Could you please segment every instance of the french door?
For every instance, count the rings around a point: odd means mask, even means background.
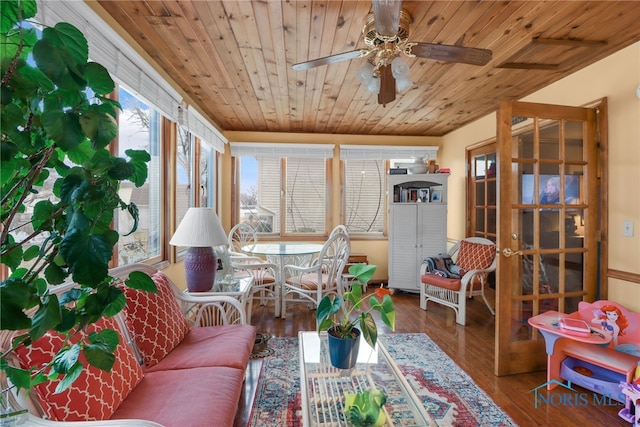
[[[496,342],[495,375],[521,373],[544,368],[546,362],[543,337],[526,322],[531,317],[549,310],[564,312],[576,311],[579,300],[595,300],[597,284],[597,238],[598,220],[596,122],[595,109],[518,102],[505,100],[499,103],[497,137],[497,169],[498,201],[497,205],[499,262],[497,272]]]

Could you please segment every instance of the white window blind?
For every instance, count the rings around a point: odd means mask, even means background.
[[[193,108],[188,108],[186,116],[187,123],[184,124],[190,132],[219,152],[224,154],[225,150],[224,146],[227,142],[227,139],[210,123],[199,113]]]
[[[292,158],[328,158],[333,157],[334,144],[308,144],[286,143],[260,143],[250,142],[246,143],[232,142],[230,143],[231,155],[238,157],[242,156],[263,157]]]
[[[439,147],[435,146],[384,146],[362,145],[340,145],[340,159],[345,160],[376,160],[399,159],[406,159],[414,157],[424,158],[427,154],[430,159],[435,161]]]

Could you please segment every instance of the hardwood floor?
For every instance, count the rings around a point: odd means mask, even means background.
[[[613,400],[609,405],[594,403],[591,392],[576,386],[581,395],[588,396],[587,401],[577,398],[575,394],[567,395],[560,388],[548,393],[545,389],[538,390],[550,404],[542,402],[535,408],[533,389],[546,382],[546,372],[542,371],[525,374],[497,377],[493,374],[494,356],[494,319],[481,300],[476,299],[467,303],[467,326],[456,325],[453,310],[430,302],[427,311],[420,310],[418,295],[400,292],[393,295],[396,312],[396,333],[407,333],[424,332],[440,346],[519,426],[630,426],[616,415],[622,406]],[[287,319],[273,318],[273,306],[264,307],[254,303],[252,322],[260,331],[269,333],[275,337],[295,337],[300,330],[315,330],[315,311],[309,310],[305,304],[292,304],[287,307]],[[248,422],[262,361],[258,359],[250,362],[245,389],[236,421],[237,426],[246,426]],[[378,325],[379,333],[394,333],[380,321]]]

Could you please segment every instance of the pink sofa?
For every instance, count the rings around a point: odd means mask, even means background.
[[[82,376],[73,383],[71,388],[60,394],[53,393],[56,383],[48,383],[36,387],[27,399],[19,395],[22,405],[29,407],[28,425],[103,425],[167,426],[202,425],[232,426],[243,387],[245,372],[255,340],[255,327],[246,324],[245,312],[238,301],[230,297],[193,296],[180,292],[163,273],[148,265],[137,264],[114,269],[110,273],[113,277],[126,279],[132,271],[142,271],[152,276],[158,288],[157,294],[139,291],[122,286],[127,298],[127,307],[114,318],[99,322],[92,332],[106,328],[118,330],[121,344],[116,351],[116,362],[109,374],[86,364]],[[15,352],[10,363],[27,367],[51,357],[62,343],[59,335],[48,334],[26,349]],[[0,331],[0,346],[4,350],[17,333],[9,331]],[[55,293],[62,293],[74,285],[70,283],[55,288]]]

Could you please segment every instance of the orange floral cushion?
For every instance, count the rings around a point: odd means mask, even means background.
[[[59,421],[89,421],[109,419],[115,411],[143,377],[142,369],[129,346],[120,338],[120,342],[115,351],[115,363],[109,373],[88,364],[81,352],[80,359],[84,366],[83,371],[67,390],[56,394],[55,389],[59,381],[51,381],[35,386],[34,391],[47,417]],[[51,361],[63,344],[63,336],[52,331],[37,340],[31,346],[17,348],[16,352],[23,370],[34,366],[41,366]],[[107,329],[118,330],[115,319],[102,319],[89,327],[85,331],[72,337],[71,344],[85,339],[89,333]]]
[[[491,265],[496,254],[496,247],[494,244],[490,244],[473,243],[462,239],[455,264],[466,271],[477,269],[483,269],[487,268]]]
[[[164,273],[158,272],[151,276],[157,287],[157,293],[137,290],[121,285],[127,299],[126,314],[126,323],[143,358],[144,365],[148,367],[154,366],[181,342],[189,331],[189,326],[178,304],[173,292],[172,286]]]

